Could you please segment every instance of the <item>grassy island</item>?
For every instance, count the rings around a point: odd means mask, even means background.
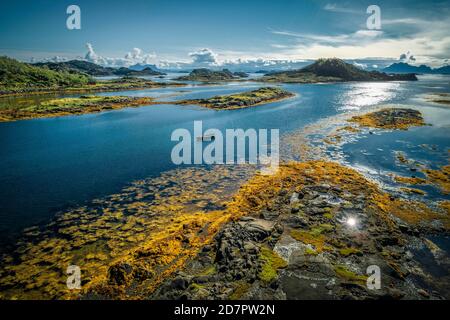
[[[75,115],[99,112],[109,110],[152,104],[154,99],[146,97],[107,96],[99,96],[87,95],[76,98],[67,98],[55,99],[43,102],[38,105],[31,106],[23,108],[8,108],[0,109],[0,122],[5,121],[11,121],[47,117],[54,117],[70,115]]]
[[[181,104],[194,104],[213,109],[224,110],[245,108],[277,101],[294,96],[294,94],[280,88],[274,87],[264,87],[252,91],[236,94],[219,96],[203,99],[184,100],[178,103]]]
[[[232,72],[227,69],[223,69],[222,71],[215,71],[204,68],[199,69],[195,69],[188,75],[177,78],[177,80],[186,81],[214,82],[221,81],[230,81],[248,77],[247,73],[241,72]]]

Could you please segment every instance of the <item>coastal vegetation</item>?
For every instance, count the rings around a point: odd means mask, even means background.
[[[208,108],[218,110],[224,110],[245,108],[277,101],[294,96],[295,95],[283,89],[276,87],[265,87],[255,90],[236,94],[219,96],[203,99],[184,100],[177,103],[180,104],[196,104]]]
[[[22,95],[36,93],[50,93],[54,92],[71,93],[78,93],[103,91],[134,90],[170,86],[180,86],[180,83],[168,83],[158,82],[130,76],[125,76],[121,78],[109,80],[96,80],[86,73],[82,73],[68,68],[63,68],[57,71],[25,63],[6,57],[0,57],[0,96]],[[135,74],[135,71],[130,71],[129,75]]]
[[[293,70],[269,73],[262,77],[259,81],[266,82],[299,83],[312,83],[331,82],[354,81],[414,81],[418,78],[413,74],[390,74],[374,71],[366,71],[359,68],[340,59],[332,58],[334,59],[319,59],[314,63],[298,70]]]
[[[0,57],[0,94],[7,92],[26,91],[30,91],[34,89],[70,87],[76,87],[88,85],[92,80],[87,74],[73,73],[65,71],[55,71],[30,65],[7,57]]]

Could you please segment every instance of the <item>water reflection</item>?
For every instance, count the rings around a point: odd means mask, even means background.
[[[358,111],[363,107],[375,105],[387,102],[388,101],[398,95],[402,85],[402,83],[390,82],[388,83],[362,83],[348,84],[349,88],[342,93],[338,98],[338,102],[340,106],[340,111]]]

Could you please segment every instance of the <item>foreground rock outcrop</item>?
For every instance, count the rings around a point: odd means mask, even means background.
[[[374,184],[352,169],[330,162],[313,161],[304,163],[294,163],[283,166],[275,176],[258,176],[242,190],[240,197],[247,199],[247,206],[240,208],[246,216],[229,223],[219,232],[211,244],[204,247],[196,257],[170,279],[165,281],[149,298],[164,299],[376,299],[383,298],[394,299],[449,298],[448,276],[436,278],[413,258],[417,247],[433,247],[433,242],[425,236],[431,233],[447,233],[450,224],[448,208],[444,202],[440,210],[432,210],[423,204],[396,198],[382,191]],[[367,285],[368,275],[366,271],[369,266],[379,266],[382,276],[381,289],[372,291]],[[449,268],[449,262],[444,255],[436,255],[440,268]]]

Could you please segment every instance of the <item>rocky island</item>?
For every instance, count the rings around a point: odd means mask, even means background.
[[[259,105],[277,101],[294,96],[292,93],[277,87],[264,87],[259,89],[238,94],[219,96],[217,96],[205,99],[200,99],[184,100],[177,103],[180,104],[196,104],[207,108],[219,110],[224,110],[245,108]]]
[[[420,126],[425,125],[423,118],[420,112],[416,110],[412,109],[402,108],[387,108],[380,110],[359,116],[352,117],[349,121],[357,123],[362,126],[375,128],[390,129],[402,129],[404,130],[412,126]]]
[[[237,72],[232,72],[227,69],[223,69],[222,71],[215,71],[204,68],[200,69],[194,69],[189,75],[180,77],[175,80],[184,81],[194,81],[207,82],[226,81],[239,80],[237,79],[248,77],[247,73]]]
[[[294,70],[270,73],[262,77],[259,81],[268,82],[295,83],[313,83],[334,82],[357,81],[416,81],[417,77],[413,74],[390,74],[374,71],[366,71],[359,68],[340,59],[332,58],[334,59],[320,59],[310,65],[298,70]]]

